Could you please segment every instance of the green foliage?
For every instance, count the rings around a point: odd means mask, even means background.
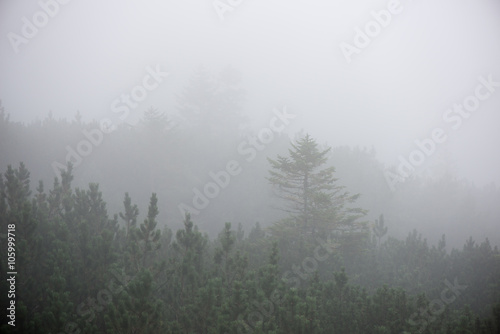
[[[215,333],[440,333],[499,333],[500,327],[500,252],[486,241],[478,244],[470,238],[462,249],[447,253],[444,236],[433,248],[414,230],[404,241],[391,238],[377,245],[366,239],[357,241],[366,252],[352,252],[349,247],[329,248],[331,239],[313,239],[291,233],[297,220],[282,221],[276,230],[281,236],[266,235],[257,222],[246,238],[241,225],[234,231],[231,223],[226,223],[215,240],[209,240],[186,213],[183,227],[174,234],[166,227],[160,230],[158,199],[155,193],[151,195],[146,217],[138,227],[139,210],[126,192],[124,200],[124,212],[110,218],[98,185],[91,183],[87,189],[73,189],[71,168],[62,172],[48,193],[40,181],[34,195],[30,193],[28,172],[22,164],[16,170],[11,167],[0,177],[0,206],[3,228],[13,220],[19,234],[16,246],[17,258],[16,329],[23,333]],[[374,226],[375,236],[379,238],[386,232],[382,215]],[[1,303],[6,303],[7,284],[1,282]],[[287,236],[296,237],[289,240],[286,254],[282,251]],[[9,325],[1,325],[0,332],[13,332]],[[0,268],[6,272],[6,259],[0,258]],[[450,290],[450,284],[461,285],[461,290]],[[5,239],[0,238],[0,247],[6,248]],[[290,273],[293,281],[300,284],[290,286]],[[435,311],[440,304],[445,305],[442,311]]]
[[[299,223],[304,232],[324,234],[334,230],[343,231],[356,231],[364,228],[356,221],[366,213],[361,208],[349,208],[345,206],[354,203],[360,195],[350,195],[343,187],[336,184],[337,179],[333,175],[335,171],[335,167],[324,167],[328,160],[329,147],[321,151],[316,143],[308,134],[298,140],[296,144],[291,144],[288,157],[278,155],[276,160],[268,159],[271,166],[269,181],[277,189],[279,196],[287,202],[287,207],[285,211],[289,212]]]
[[[129,236],[130,234],[130,230],[136,227],[137,219],[139,212],[137,205],[132,205],[131,203],[131,199],[128,193],[128,191],[125,195],[124,201],[123,201],[125,212],[119,214],[120,218],[125,221],[126,235]]]
[[[375,221],[375,223],[373,227],[373,232],[376,238],[378,238],[378,245],[380,245],[380,241],[383,236],[385,236],[388,230],[388,228],[389,227],[385,226],[384,220],[384,216],[382,215],[380,215],[379,219]]]
[[[312,254],[318,242],[318,237],[325,238],[333,237],[351,252],[361,252],[363,243],[368,234],[366,223],[358,220],[366,214],[364,209],[348,207],[358,199],[359,195],[351,195],[344,187],[337,184],[337,180],[334,176],[335,169],[333,166],[327,167],[329,148],[321,150],[316,142],[308,134],[296,141],[288,151],[289,156],[285,157],[278,154],[277,160],[267,159],[271,165],[269,180],[285,203],[285,210],[290,216],[275,223],[267,230],[278,240],[284,263],[290,264],[297,254]]]

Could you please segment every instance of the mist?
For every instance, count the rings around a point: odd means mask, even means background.
[[[165,248],[186,225],[186,212],[210,242],[219,242],[227,221],[249,234],[278,239],[281,253],[281,269],[304,254],[281,243],[298,236],[289,231],[292,212],[286,209],[288,197],[279,194],[287,183],[272,182],[272,161],[285,156],[311,136],[319,152],[326,151],[323,168],[334,167],[334,184],[357,198],[347,206],[361,209],[356,229],[374,249],[382,246],[376,224],[385,223],[387,245],[406,238],[434,246],[442,243],[447,252],[465,247],[464,242],[486,242],[496,248],[500,241],[500,159],[498,148],[500,141],[500,2],[494,1],[348,1],[273,2],[232,0],[184,1],[84,1],[43,0],[38,2],[0,2],[0,170],[8,184],[9,168],[25,163],[33,199],[48,189],[53,194],[69,169],[76,196],[91,183],[98,184],[110,220],[116,213],[116,228],[130,230],[123,215],[126,192],[138,206],[138,221],[152,221],[152,194],[157,195],[159,212],[156,220]],[[376,289],[358,276],[361,265],[345,254],[343,265],[356,284]],[[400,283],[407,291],[419,292],[412,283]],[[484,315],[481,301],[473,302],[477,314]],[[321,278],[328,279],[327,269],[320,269]],[[35,191],[41,180],[46,190]],[[251,266],[260,262],[250,257]],[[341,269],[337,262],[330,268]],[[312,236],[320,230],[312,227]]]

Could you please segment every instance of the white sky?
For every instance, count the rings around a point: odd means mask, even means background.
[[[112,117],[110,104],[117,97],[141,82],[147,66],[159,65],[171,74],[136,110],[137,114],[152,105],[168,112],[174,112],[175,94],[179,93],[193,72],[200,64],[217,71],[228,64],[241,72],[248,97],[247,112],[257,118],[268,117],[272,108],[285,105],[300,116],[297,126],[333,146],[342,145],[374,146],[380,158],[387,164],[396,164],[399,155],[407,156],[415,148],[414,141],[428,136],[433,128],[445,126],[441,118],[445,110],[474,92],[478,77],[491,75],[500,82],[500,1],[488,0],[400,0],[403,9],[377,37],[348,64],[339,47],[341,42],[353,42],[355,27],[363,28],[372,18],[370,12],[387,8],[388,1],[329,1],[325,0],[297,1],[244,1],[221,21],[209,0],[82,1],[73,0],[59,8],[58,13],[25,45],[20,45],[19,53],[15,53],[6,35],[10,32],[21,34],[24,16],[30,19],[41,9],[38,1],[0,2],[0,99],[13,120],[29,121],[45,117],[51,109],[56,117],[72,117],[78,109],[86,119]],[[458,173],[480,184],[494,181],[500,185],[500,161],[498,145],[500,141],[500,87],[457,131],[447,131],[449,137],[435,155],[450,151]]]

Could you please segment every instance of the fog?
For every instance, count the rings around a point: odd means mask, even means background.
[[[372,290],[384,284],[401,287],[410,293],[439,291],[441,282],[432,263],[428,281],[420,281],[410,268],[401,280],[387,268],[410,262],[394,257],[402,248],[431,245],[435,260],[453,249],[480,250],[496,263],[500,241],[500,130],[500,2],[491,0],[387,1],[246,1],[242,0],[170,1],[93,1],[43,0],[0,2],[0,212],[0,223],[28,217],[14,199],[31,201],[39,236],[49,245],[52,219],[79,226],[67,233],[87,236],[75,216],[86,215],[83,202],[100,199],[92,183],[98,184],[103,200],[99,215],[84,217],[87,222],[101,219],[116,227],[112,239],[124,259],[113,263],[132,276],[155,266],[145,258],[177,260],[184,232],[190,234],[187,213],[204,234],[196,237],[210,258],[195,263],[226,263],[231,243],[238,239],[236,248],[249,253],[250,268],[258,268],[274,249],[270,240],[276,237],[279,260],[269,260],[282,271],[304,258],[316,234],[351,231],[342,241],[341,255],[318,266],[321,279],[330,279],[334,271],[337,285],[345,266],[354,283]],[[302,182],[304,192],[297,198],[287,193],[297,179],[289,163],[294,160],[293,149],[310,147],[318,154],[318,174]],[[137,205],[140,228],[152,232],[141,240],[124,202],[126,192]],[[482,317],[495,300],[464,297]],[[381,275],[371,282],[364,262],[372,251]],[[460,276],[473,290],[499,278],[500,272],[492,268],[487,280],[474,286],[471,276]],[[70,304],[77,303],[92,289],[82,292],[73,287]],[[445,261],[462,264],[459,252]],[[73,191],[64,176],[70,165]],[[145,257],[142,262],[127,256],[128,252]],[[202,332],[200,328],[179,327],[186,332]],[[44,205],[51,208],[46,219],[41,218]],[[94,245],[81,250],[82,257],[89,255]],[[300,203],[298,211],[290,211],[290,202]],[[104,317],[93,324],[106,329]],[[30,172],[28,190],[23,166]],[[75,201],[65,203],[58,191]],[[457,274],[451,263],[446,274]],[[158,269],[155,278],[169,276]],[[159,247],[150,250],[150,238]],[[222,278],[228,292],[234,288]],[[226,252],[222,261],[218,246]],[[166,305],[170,297],[160,294]],[[334,332],[352,332],[338,327]],[[396,243],[406,238],[406,246]]]
[[[47,9],[50,15],[40,16],[41,5],[35,2],[1,3],[1,66],[0,88],[2,104],[12,121],[28,123],[46,118],[50,111],[55,118],[72,119],[78,110],[84,121],[107,119],[115,126],[123,122],[136,126],[146,109],[155,107],[175,120],[180,120],[176,99],[200,67],[215,76],[229,68],[240,76],[245,95],[242,111],[246,118],[245,126],[257,130],[267,123],[273,109],[285,106],[298,117],[285,129],[291,139],[301,129],[320,141],[333,147],[345,146],[374,149],[378,160],[387,167],[400,165],[400,156],[407,158],[417,148],[415,141],[430,138],[434,128],[442,128],[446,138],[414,173],[436,173],[432,166],[439,165],[459,179],[465,179],[479,187],[499,182],[500,159],[498,155],[500,94],[494,92],[467,118],[453,114],[455,119],[444,120],[446,111],[473,93],[482,78],[500,81],[499,3],[491,1],[443,1],[439,3],[402,1],[387,18],[380,14],[391,6],[390,2],[313,1],[308,3],[234,1],[234,7],[219,3],[187,1],[172,3],[158,1],[136,2],[70,1]],[[126,103],[112,104],[123,94],[127,94],[149,74],[147,68],[163,71],[161,82],[124,114],[116,111]],[[377,15],[384,23],[364,47],[357,28],[364,32]],[[17,163],[3,156],[2,165]],[[26,24],[25,18],[34,23],[34,16],[39,27]]]

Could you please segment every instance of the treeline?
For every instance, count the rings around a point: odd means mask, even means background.
[[[119,213],[110,216],[98,184],[92,183],[84,188],[74,187],[71,166],[46,190],[42,181],[34,190],[30,185],[30,172],[21,164],[16,168],[8,167],[0,179],[0,233],[6,233],[8,225],[15,224],[16,260],[16,331],[22,333],[397,333],[498,333],[500,329],[500,253],[486,240],[478,245],[470,238],[461,250],[446,251],[444,236],[437,246],[431,246],[414,231],[404,240],[386,238],[387,230],[382,217],[373,223],[366,237],[352,239],[350,233],[318,234],[289,229],[285,237],[256,224],[247,235],[241,225],[221,224],[218,238],[210,238],[199,229],[188,214],[184,217],[183,227],[174,232],[158,219],[161,206],[156,193],[151,194],[147,209],[136,205],[127,192],[122,196],[123,206]],[[8,281],[2,279],[1,305],[7,305]],[[2,273],[8,272],[7,259],[4,255],[0,260]],[[0,247],[7,250],[7,240],[0,237]],[[0,330],[7,332],[15,329],[5,323]]]
[[[83,188],[90,179],[96,182],[107,199],[108,207],[112,212],[119,212],[122,205],[121,193],[131,192],[140,206],[146,207],[151,192],[156,192],[161,201],[162,210],[159,217],[162,222],[169,221],[171,228],[182,228],[183,213],[180,208],[184,205],[194,208],[195,191],[203,192],[204,186],[213,180],[211,174],[225,170],[229,161],[238,161],[241,170],[204,208],[191,212],[193,217],[211,237],[217,236],[219,220],[241,223],[248,231],[257,220],[265,227],[283,217],[274,207],[279,206],[266,180],[269,167],[268,158],[286,151],[290,141],[286,127],[281,134],[275,133],[272,142],[264,145],[257,140],[258,131],[249,130],[244,121],[224,116],[230,123],[220,122],[217,115],[203,109],[205,105],[218,106],[216,110],[222,110],[226,100],[235,101],[239,95],[228,97],[232,91],[227,88],[216,89],[204,79],[197,76],[187,88],[178,112],[187,116],[184,123],[175,118],[175,110],[146,110],[140,122],[130,127],[117,118],[114,132],[102,135],[102,140],[96,132],[100,127],[99,121],[84,122],[79,114],[70,120],[49,117],[26,124],[11,121],[7,112],[0,109],[0,170],[5,170],[8,165],[23,161],[32,173],[32,178],[50,184],[59,173],[54,172],[54,166],[67,166],[66,158],[71,151],[91,150],[81,143],[90,142],[85,133],[100,145],[91,144],[92,152],[78,160],[71,155],[70,162],[79,163],[73,170],[75,186]],[[500,214],[500,189],[494,185],[480,187],[456,178],[446,162],[439,162],[437,154],[432,166],[432,177],[412,176],[391,191],[384,177],[384,165],[378,162],[375,150],[345,147],[334,147],[327,156],[328,164],[335,167],[335,177],[354,194],[359,193],[358,205],[368,211],[368,218],[374,220],[383,212],[390,235],[403,238],[416,227],[431,243],[437,243],[443,233],[447,235],[448,247],[459,247],[471,234],[477,241],[489,236],[492,243],[499,244],[500,236],[496,232]],[[201,123],[199,114],[208,113]],[[276,116],[270,107],[269,119]],[[257,143],[258,150],[250,143]],[[290,107],[287,113],[294,113]]]

